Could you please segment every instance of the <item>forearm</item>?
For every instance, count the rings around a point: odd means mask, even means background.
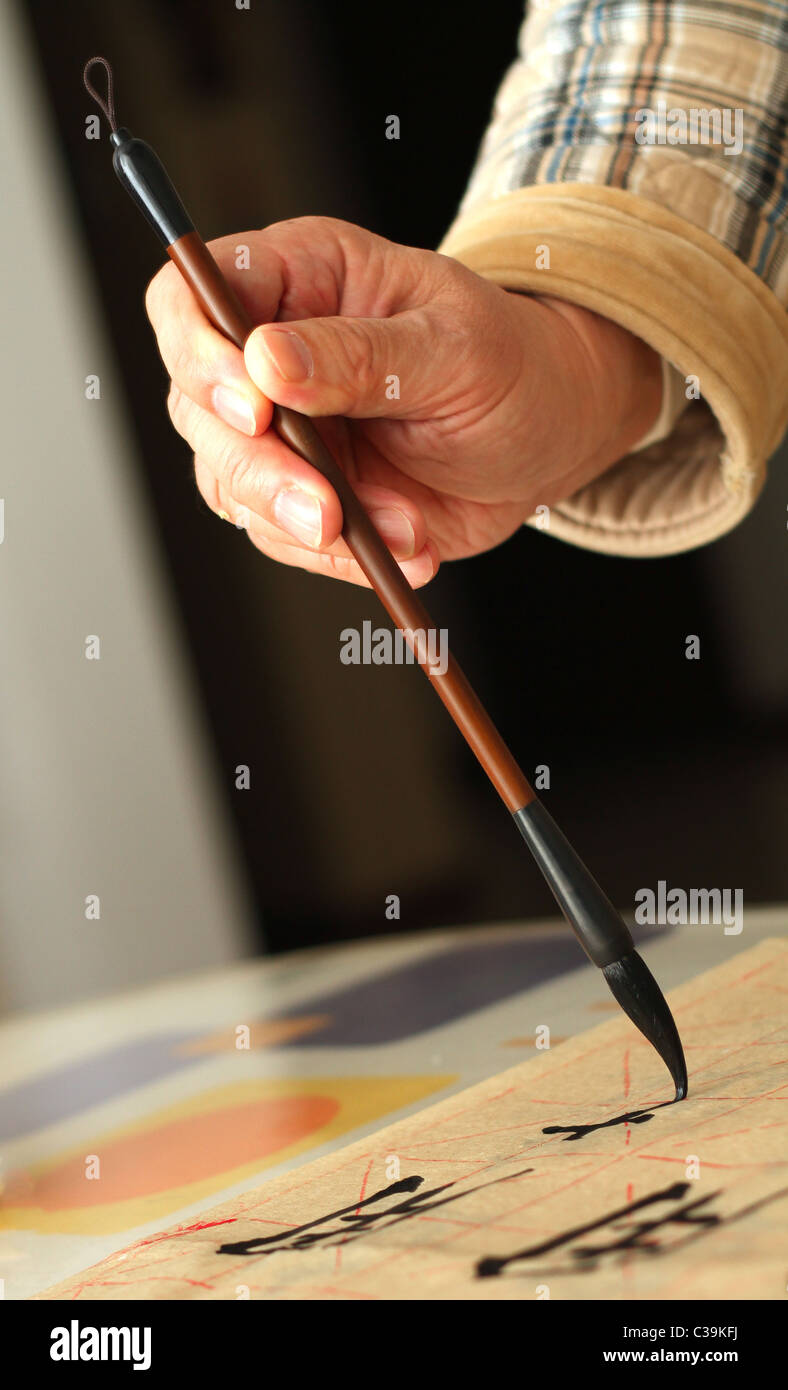
[[[579,351],[575,358],[575,389],[583,404],[583,425],[587,447],[583,451],[582,475],[576,473],[573,490],[592,480],[628,453],[650,431],[659,411],[662,393],[662,373],[659,355],[640,338],[601,315],[564,300],[547,296],[535,297],[563,319],[576,341]]]
[[[582,183],[629,190],[706,229],[784,299],[788,290],[788,211],[777,195],[788,175],[785,66],[788,10],[779,0],[753,0],[744,8],[735,0],[660,0],[631,4],[616,0],[583,0],[570,10],[559,0],[540,0],[530,5],[519,38],[519,55],[506,74],[461,207],[466,210],[519,188]]]
[[[788,238],[782,189],[788,179],[783,83],[785,6],[756,0],[745,10],[728,0],[710,8],[696,3],[625,6],[614,1],[572,9],[542,1],[523,27],[520,56],[505,80],[459,215],[441,249],[502,286],[580,306],[639,338],[668,363],[678,418],[670,438],[624,458],[610,477],[583,489],[555,517],[551,533],[592,548],[636,555],[663,554],[701,544],[735,525],[749,510],[763,482],[766,460],[781,438],[788,420]],[[734,137],[741,111],[742,153],[725,154],[725,144],[642,144],[643,110],[727,108]],[[653,359],[645,358],[638,367],[653,372]]]

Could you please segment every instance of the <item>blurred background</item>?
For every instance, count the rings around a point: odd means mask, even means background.
[[[54,1004],[254,954],[429,927],[545,917],[553,904],[505,812],[422,676],[412,668],[342,666],[340,630],[383,617],[372,594],[273,564],[208,512],[192,484],[190,452],[168,425],[165,377],[143,309],[144,288],[162,260],[160,248],[114,178],[107,141],[85,139],[85,118],[94,111],[80,80],[85,59],[100,52],[114,63],[120,121],[156,146],[206,239],[309,213],[333,214],[409,244],[436,246],[456,212],[500,78],[515,52],[521,0],[477,4],[252,2],[249,11],[212,0],[3,1],[0,40],[5,273],[0,658],[0,1010]],[[706,549],[660,561],[626,561],[585,553],[527,529],[490,555],[444,567],[424,597],[527,773],[549,765],[547,804],[619,906],[630,911],[637,888],[669,885],[743,888],[745,905],[788,899],[788,610],[785,454],[752,515],[735,533]],[[685,660],[686,635],[700,636],[701,660]],[[400,116],[401,139],[384,138],[388,115]],[[237,766],[250,767],[250,789],[236,790]],[[85,398],[87,376],[99,377],[100,398]],[[390,894],[400,897],[399,921],[385,916]],[[100,638],[100,660],[86,659],[86,641]],[[101,916],[85,915],[94,894]]]

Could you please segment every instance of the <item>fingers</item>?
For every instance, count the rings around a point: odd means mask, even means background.
[[[237,507],[284,528],[303,544],[317,547],[332,544],[340,534],[342,523],[341,507],[333,489],[325,478],[286,446],[272,431],[255,438],[245,438],[209,411],[198,406],[174,385],[167,401],[172,423],[198,456],[206,462],[218,486],[226,497],[231,497]]]
[[[272,404],[250,379],[240,350],[215,329],[204,316],[191,291],[174,265],[166,264],[150,284],[146,296],[146,308],[157,338],[158,347],[166,369],[179,391],[205,410],[212,410],[235,429],[250,437],[261,433],[271,421]]]
[[[174,425],[195,451],[195,475],[200,492],[211,509],[247,531],[251,539],[267,556],[364,585],[365,579],[341,537],[342,517],[340,502],[326,480],[270,431],[260,438],[245,439],[173,388],[168,404]],[[438,570],[437,549],[427,542],[425,519],[417,504],[389,488],[357,481],[353,487],[379,533],[413,585],[425,584]]]
[[[315,416],[391,417],[412,420],[431,414],[436,382],[446,379],[453,333],[421,301],[430,298],[426,268],[437,258],[410,248],[397,247],[358,228],[324,219],[298,220],[211,243],[211,252],[263,328],[252,333],[247,357],[210,325],[175,267],[168,263],[149,285],[146,304],[172,384],[169,405],[172,422],[195,451],[200,489],[212,508],[240,521],[258,547],[283,562],[367,583],[341,537],[341,505],[329,483],[269,430],[275,400]],[[372,521],[413,584],[423,584],[438,570],[438,549],[427,543],[425,519],[419,504],[389,487],[353,482]],[[379,469],[373,452],[366,475],[397,481],[397,471],[381,456]],[[235,254],[242,249],[248,254],[242,267]]]
[[[277,547],[264,541],[257,532],[250,530],[248,534],[254,545],[269,557],[285,564],[294,565],[313,573],[321,574],[370,589],[370,584],[357,562],[350,556],[311,552],[289,548],[280,551]],[[420,554],[408,560],[398,560],[399,567],[413,590],[428,584],[438,571],[440,562],[437,547],[429,540]]]
[[[353,264],[355,279],[368,275],[379,288],[381,249],[391,244],[349,224],[322,218],[303,218],[210,241],[209,250],[247,307],[255,322],[339,312],[348,262]],[[146,307],[165,367],[178,388],[204,409],[212,409],[235,428],[251,436],[261,433],[271,420],[271,406],[264,393],[250,380],[240,351],[213,328],[199,307],[189,286],[172,263],[167,262],[151,281],[146,294]]]
[[[251,436],[261,433],[271,420],[271,399],[315,415],[341,414],[356,417],[416,418],[433,412],[447,381],[454,381],[462,333],[435,307],[445,275],[442,257],[396,245],[354,226],[331,219],[304,218],[209,243],[211,252],[262,328],[251,334],[245,357],[208,322],[175,266],[168,262],[150,283],[145,300],[165,367],[178,388],[204,409],[212,409],[235,428]]]
[[[243,353],[249,375],[264,396],[311,416],[341,415],[353,418],[417,418],[436,413],[448,382],[454,382],[456,369],[456,339],[428,308],[406,310],[387,318],[328,317],[261,325],[250,334]]]

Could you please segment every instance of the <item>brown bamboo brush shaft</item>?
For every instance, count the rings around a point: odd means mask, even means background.
[[[428,614],[411,589],[311,421],[293,410],[274,406],[273,424],[282,438],[333,485],[343,508],[343,538],[394,622],[411,646],[449,711],[503,799],[562,910],[592,962],[602,970],[614,996],[670,1068],[679,1100],[687,1094],[686,1064],[674,1020],[655,980],[637,953],[624,922],[536,796],[461,671],[448,654],[444,673],[432,663],[414,633],[433,631]],[[253,326],[195,229],[155,151],[116,123],[112,71],[105,58],[95,57],[86,63],[83,76],[87,89],[102,108],[110,124],[114,169],[125,189],[156,232],[214,326],[242,349]],[[105,102],[88,78],[95,64],[105,67],[108,94]]]
[[[434,626],[424,606],[406,580],[311,420],[291,409],[275,405],[273,425],[282,439],[331,483],[339,498],[343,512],[342,536],[396,627],[404,631],[430,631]],[[456,661],[449,652],[444,673],[423,660],[419,662],[508,809],[514,813],[536,799],[533,790]],[[203,311],[217,329],[242,349],[255,324],[244,310],[199,234],[193,230],[169,245],[167,252],[191,287]]]

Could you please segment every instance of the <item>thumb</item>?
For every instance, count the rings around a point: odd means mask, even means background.
[[[342,415],[354,418],[412,418],[421,411],[428,413],[451,371],[441,369],[440,335],[424,310],[406,311],[387,318],[320,317],[289,323],[266,324],[252,331],[244,348],[246,368],[252,380],[269,399],[312,416]]]

